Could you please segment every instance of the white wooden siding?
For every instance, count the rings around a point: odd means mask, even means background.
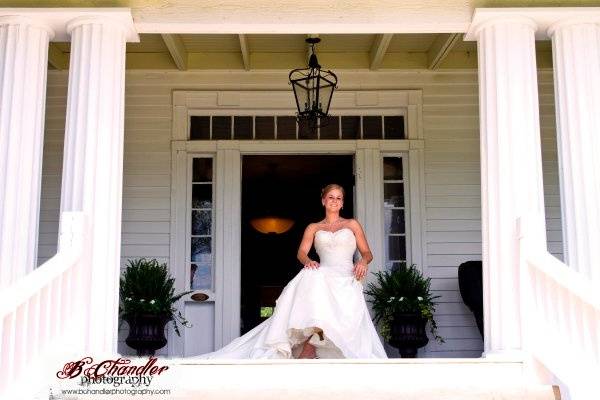
[[[466,260],[481,260],[481,232],[478,96],[476,71],[425,73],[408,72],[390,73],[340,73],[340,82],[347,82],[344,88],[393,89],[423,89],[423,118],[425,147],[426,227],[425,243],[427,256],[424,270],[432,279],[432,287],[441,297],[436,316],[440,333],[446,340],[445,344],[430,343],[420,354],[425,357],[480,357],[483,346],[472,315],[464,305],[458,291],[457,266]],[[122,231],[122,265],[131,257],[153,257],[168,263],[170,232],[170,178],[171,92],[175,89],[238,89],[251,81],[255,90],[270,87],[264,73],[239,75],[184,72],[127,72],[126,87],[123,220]],[[55,254],[56,246],[67,84],[67,72],[50,71],[48,75],[47,109],[40,222],[39,263]],[[540,72],[540,94],[549,248],[557,256],[562,257],[559,189],[558,185],[552,75],[550,71]],[[121,330],[119,337],[119,350],[124,354],[133,353],[124,343],[126,332]],[[157,353],[165,355],[167,347]]]

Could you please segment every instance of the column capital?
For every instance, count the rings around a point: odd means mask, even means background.
[[[574,26],[585,25],[600,25],[600,11],[595,13],[588,15],[575,16],[570,18],[565,18],[557,21],[550,25],[547,30],[547,34],[551,39],[558,30]]]
[[[464,40],[469,41],[477,40],[481,31],[488,27],[501,24],[509,24],[525,26],[531,28],[533,32],[537,31],[538,27],[537,23],[532,19],[522,15],[514,14],[507,14],[499,13],[496,15],[485,15],[484,17],[478,18],[474,17],[473,21],[467,32],[466,32]]]
[[[54,41],[70,41],[70,31],[74,26],[71,25],[76,22],[80,24],[87,20],[91,19],[103,21],[110,21],[123,29],[127,42],[139,42],[140,40],[134,24],[131,9],[127,8],[0,8],[0,25],[5,18],[9,21],[33,21],[36,26],[46,26],[54,32]]]
[[[53,28],[40,18],[32,18],[28,16],[18,15],[4,15],[0,14],[0,25],[24,25],[33,27],[44,30],[48,33],[50,41],[55,36],[55,32]]]
[[[520,7],[518,8],[476,8],[474,12],[471,24],[465,35],[465,40],[470,41],[477,40],[478,33],[485,25],[499,21],[505,20],[528,19],[537,27],[536,34],[536,40],[544,40],[549,38],[554,30],[563,25],[563,23],[568,25],[586,23],[600,23],[600,7]]]
[[[66,31],[70,36],[73,30],[80,26],[85,25],[106,25],[122,31],[124,35],[128,36],[128,27],[126,23],[124,23],[118,19],[107,16],[105,15],[100,14],[96,15],[91,15],[79,16],[67,22],[66,27]]]

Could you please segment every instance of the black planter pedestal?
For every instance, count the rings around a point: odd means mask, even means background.
[[[124,318],[129,325],[129,334],[125,341],[127,345],[136,350],[138,356],[153,356],[157,350],[163,347],[168,343],[164,333],[166,323],[171,319],[168,315],[142,314]]]
[[[427,320],[420,315],[416,314],[396,314],[391,324],[391,334],[390,345],[398,349],[403,358],[416,358],[418,348],[425,346],[429,340],[425,331]]]

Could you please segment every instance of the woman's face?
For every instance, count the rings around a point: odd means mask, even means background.
[[[322,204],[323,204],[326,210],[335,211],[339,211],[343,205],[343,196],[341,190],[337,189],[331,189],[325,196],[322,200]]]

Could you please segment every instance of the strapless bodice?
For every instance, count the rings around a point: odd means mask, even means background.
[[[356,239],[353,232],[350,228],[343,228],[334,232],[319,230],[315,233],[314,244],[315,248],[320,259],[320,266],[342,270],[347,273],[352,273],[353,265],[353,258],[356,248]]]

